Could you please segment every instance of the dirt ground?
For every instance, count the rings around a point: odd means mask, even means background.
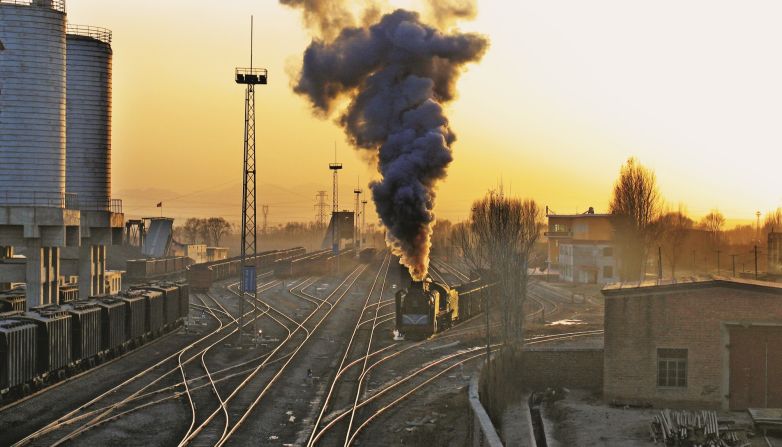
[[[649,423],[661,409],[612,407],[601,401],[599,397],[584,391],[572,390],[567,392],[563,399],[545,403],[543,412],[550,446],[648,447],[663,444],[655,444],[650,440]],[[734,420],[738,424],[750,426],[751,422],[748,414],[744,412],[719,412],[718,417]],[[762,436],[755,436],[752,440],[752,446],[766,447],[767,443]],[[771,439],[772,445],[782,445],[782,439]]]

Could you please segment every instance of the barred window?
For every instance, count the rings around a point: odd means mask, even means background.
[[[659,348],[657,351],[658,377],[657,384],[660,387],[687,387],[687,359],[688,353],[687,349],[671,349]]]

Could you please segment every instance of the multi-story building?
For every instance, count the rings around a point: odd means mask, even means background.
[[[549,271],[558,272],[560,280],[570,282],[607,284],[618,281],[618,265],[614,243],[614,228],[612,224],[612,214],[596,214],[592,207],[584,214],[571,214],[567,215],[547,213],[548,223],[548,231],[544,233],[548,240],[548,257]]]

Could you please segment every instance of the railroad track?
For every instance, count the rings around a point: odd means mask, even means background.
[[[315,309],[301,322],[289,319],[296,326],[291,335],[302,335],[299,341],[290,345],[284,362],[280,362],[280,367],[266,374],[262,380],[256,380],[258,376],[253,371],[226,399],[232,423],[224,436],[218,439],[209,439],[209,445],[220,446],[235,438],[238,432],[273,386],[284,374],[301,349],[314,337],[320,327],[351,289],[367,267],[359,265],[326,299],[321,299],[303,290],[290,290],[290,292],[315,305]],[[273,352],[267,360],[272,361],[283,352]],[[261,303],[276,312],[276,308],[266,303]],[[209,417],[206,421],[207,425],[213,417]],[[193,433],[197,435],[198,428]]]
[[[211,344],[213,339],[221,337],[225,331],[231,329],[232,325],[221,325],[188,345],[147,368],[133,375],[119,384],[106,391],[18,441],[14,445],[19,446],[42,443],[46,445],[59,445],[102,423],[102,421],[109,419],[114,411],[121,408],[128,402],[132,401],[166,379],[181,371],[181,365],[187,364],[197,359],[201,351]],[[196,352],[183,360],[182,355],[189,352]],[[89,418],[86,423],[77,427],[73,426]]]
[[[354,445],[361,432],[374,422],[378,417],[401,404],[405,400],[412,397],[423,388],[433,383],[446,374],[469,362],[486,357],[486,346],[477,346],[444,355],[429,362],[400,377],[394,377],[381,386],[373,390],[363,399],[350,406],[333,412],[322,429],[314,434],[315,443],[320,442],[327,432],[349,417],[354,419],[355,427],[344,440],[344,446]],[[583,331],[563,334],[535,337],[525,340],[526,345],[534,345],[584,337],[602,335],[604,331]],[[423,346],[435,339],[428,339],[387,354],[370,366],[370,370],[391,359],[398,358],[401,354]],[[358,409],[364,409],[364,417],[360,420],[354,417]],[[491,353],[497,351],[502,345],[494,344],[490,346]],[[371,354],[373,357],[389,348]],[[327,445],[336,445],[331,443],[323,443]]]
[[[393,311],[389,319],[388,314],[381,314],[381,308],[394,300],[383,300],[383,293],[385,288],[392,257],[386,254],[369,289],[350,336],[335,375],[330,380],[327,393],[321,402],[319,411],[315,418],[312,431],[308,439],[300,440],[310,446],[316,443],[315,434],[324,419],[328,408],[339,405],[343,402],[358,402],[368,365],[368,359],[373,355],[371,351],[375,330],[380,324],[393,318]],[[360,347],[362,334],[366,334],[366,346],[364,350]],[[362,355],[351,361],[350,356],[355,351]],[[376,302],[372,303],[372,297],[378,289]],[[361,370],[353,367],[361,364]],[[351,429],[348,424],[347,433]],[[355,386],[349,385],[355,382]],[[366,313],[370,315],[365,318]]]

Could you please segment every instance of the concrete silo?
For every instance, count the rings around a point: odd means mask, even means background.
[[[28,306],[56,302],[59,290],[60,248],[69,244],[78,246],[79,212],[71,207],[65,191],[66,149],[66,75],[65,5],[63,0],[1,0],[0,5],[0,243],[1,249],[0,284],[26,281]],[[14,253],[11,247],[24,247],[25,262],[6,259]]]
[[[112,218],[119,210],[112,206],[111,195],[111,108],[112,62],[111,31],[102,28],[83,26],[67,25],[67,151],[66,191],[75,194],[81,217],[81,243],[78,255],[66,254],[77,259],[78,266],[70,270],[78,274],[80,296],[85,297],[105,293],[106,246],[112,244]],[[66,258],[64,265],[71,263]]]
[[[0,165],[3,172],[0,178],[0,205],[14,205],[52,207],[65,207],[66,127],[66,68],[65,13],[58,2],[3,2],[0,6],[0,91]]]

